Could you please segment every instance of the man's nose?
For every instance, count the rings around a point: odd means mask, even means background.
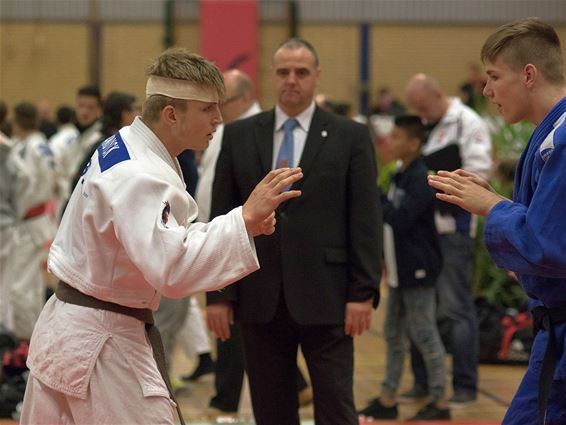
[[[214,125],[218,125],[223,122],[223,118],[219,107],[217,104],[215,108],[216,113],[213,119],[213,122],[216,124]]]
[[[294,84],[296,81],[296,74],[292,71],[288,73],[287,78],[287,83]]]

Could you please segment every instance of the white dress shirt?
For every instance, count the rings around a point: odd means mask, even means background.
[[[278,106],[276,106],[275,111],[274,143],[273,152],[272,167],[273,169],[277,168],[276,163],[280,148],[283,142],[284,131],[283,124],[290,118],[295,118],[299,123],[293,131],[294,141],[293,164],[290,164],[291,167],[295,167],[299,164],[306,141],[307,136],[315,109],[314,100],[309,107],[295,117],[290,117]]]

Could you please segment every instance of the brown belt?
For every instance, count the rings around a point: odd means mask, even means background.
[[[101,300],[83,293],[74,288],[62,281],[59,281],[55,294],[59,300],[67,303],[118,313],[132,317],[144,322],[146,331],[158,369],[167,387],[171,399],[175,402],[177,411],[181,425],[185,425],[179,404],[174,395],[167,370],[163,345],[160,333],[156,326],[154,326],[154,319],[151,309],[132,308],[110,302]]]

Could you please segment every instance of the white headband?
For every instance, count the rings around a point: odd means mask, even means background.
[[[146,90],[146,98],[152,95],[162,95],[173,98],[178,99],[195,100],[204,102],[217,103],[218,101],[218,95],[213,88],[206,88],[200,87],[191,82],[186,80],[169,78],[152,75],[147,79]]]

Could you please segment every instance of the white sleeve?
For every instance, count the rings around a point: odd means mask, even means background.
[[[247,233],[243,219],[241,206],[207,224],[199,223],[188,224],[196,215],[197,207],[191,197],[183,190],[158,177],[126,167],[130,172],[127,178],[104,179],[98,184],[105,185],[101,189],[112,208],[115,233],[130,260],[142,273],[147,282],[163,295],[172,298],[184,297],[198,292],[216,290],[240,279],[259,268],[253,238]]]
[[[492,171],[492,146],[491,139],[487,125],[480,119],[464,119],[462,125],[462,136],[460,140],[462,163],[462,168],[478,174],[484,178],[489,178]]]

